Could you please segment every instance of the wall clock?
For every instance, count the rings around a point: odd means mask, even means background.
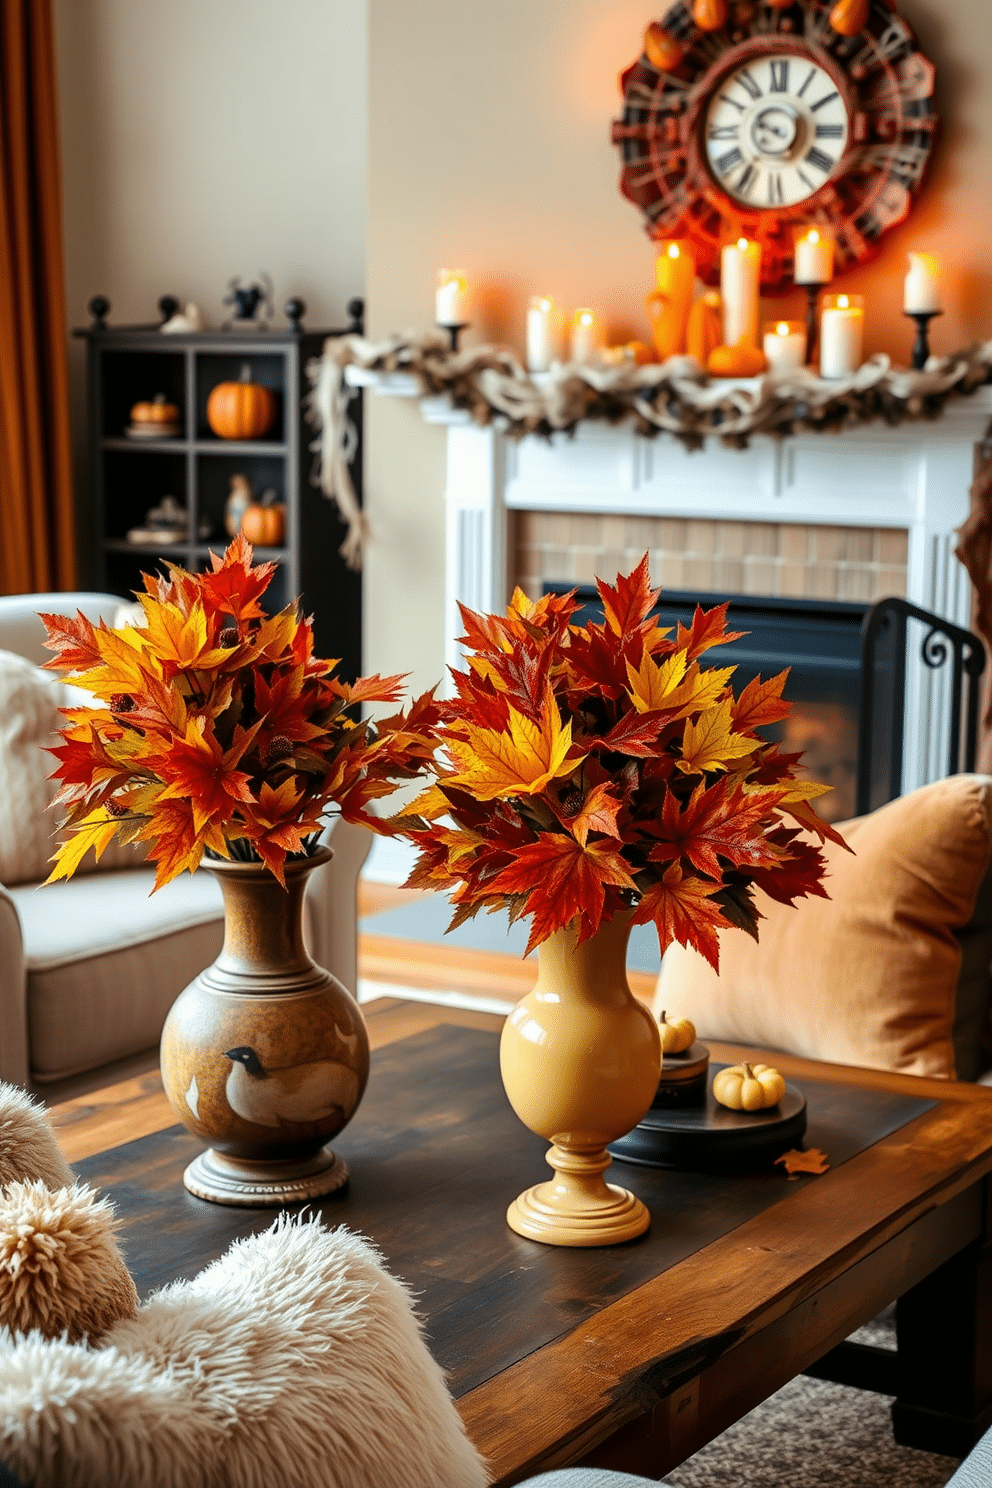
[[[871,257],[884,233],[906,217],[922,181],[933,144],[937,118],[933,105],[935,68],[919,51],[911,27],[894,11],[894,0],[678,0],[645,32],[645,52],[622,74],[623,116],[613,124],[613,140],[622,153],[621,191],[644,212],[650,237],[688,239],[693,246],[700,275],[710,283],[718,279],[720,246],[743,235],[762,242],[762,288],[771,289],[791,283],[794,229],[803,224],[828,224],[836,239],[835,261],[838,271]]]

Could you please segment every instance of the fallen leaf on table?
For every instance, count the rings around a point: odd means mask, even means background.
[[[814,1148],[803,1151],[795,1149],[786,1152],[774,1160],[775,1164],[783,1166],[790,1178],[800,1173],[822,1174],[829,1169],[830,1164],[826,1154]]]

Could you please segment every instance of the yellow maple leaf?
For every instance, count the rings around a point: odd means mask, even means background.
[[[677,717],[703,711],[713,706],[720,700],[729,679],[737,667],[700,669],[697,663],[693,663],[686,674],[685,682],[674,692],[667,705],[670,708],[678,708]]]
[[[571,723],[562,726],[557,704],[549,689],[542,704],[540,725],[535,723],[510,705],[507,731],[499,731],[467,725],[465,740],[451,739],[449,746],[458,769],[444,780],[447,785],[464,785],[479,801],[539,792],[553,779],[571,774],[581,761],[565,759],[571,747]]]
[[[661,664],[656,663],[650,653],[645,651],[639,668],[635,670],[630,661],[625,662],[630,685],[629,694],[636,709],[642,713],[661,710],[673,706],[669,700],[678,688],[685,675],[688,660],[685,651],[676,651]]]
[[[51,861],[55,864],[46,882],[51,883],[63,878],[71,877],[88,850],[93,847],[97,861],[117,833],[118,821],[110,817],[104,807],[98,807],[86,815],[72,830],[72,834],[58,849]]]
[[[753,752],[762,742],[758,739],[749,739],[734,732],[732,726],[732,703],[728,700],[703,712],[695,724],[690,718],[685,727],[682,749],[683,757],[675,762],[686,774],[726,769],[731,761]]]

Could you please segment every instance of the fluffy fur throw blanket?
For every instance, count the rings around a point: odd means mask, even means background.
[[[56,1184],[70,1178],[42,1112],[21,1093],[0,1085],[0,1240],[6,1235],[6,1251],[0,1254],[0,1317],[0,1458],[31,1488],[483,1488],[488,1479],[425,1343],[405,1285],[390,1275],[372,1244],[345,1229],[327,1230],[319,1221],[282,1215],[267,1232],[240,1241],[196,1278],[166,1287],[139,1307],[115,1242],[110,1206],[81,1185],[47,1188],[37,1174]],[[119,1265],[112,1297],[106,1285],[95,1322],[93,1297],[101,1295],[100,1274]]]

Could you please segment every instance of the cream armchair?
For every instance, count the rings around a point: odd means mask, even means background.
[[[97,868],[43,889],[36,884],[0,885],[0,1079],[22,1085],[50,1101],[59,1101],[155,1066],[164,1017],[182,988],[217,955],[222,942],[223,914],[220,890],[209,873],[185,874],[149,898],[155,870],[146,866]],[[310,876],[305,907],[310,954],[353,991],[357,980],[357,879],[373,839],[366,829],[338,821],[323,834],[335,856]],[[102,617],[111,625],[122,600],[100,593],[56,593],[0,597],[0,651],[14,652],[39,666],[52,655],[44,647],[39,611],[73,614],[79,609],[94,623]]]

